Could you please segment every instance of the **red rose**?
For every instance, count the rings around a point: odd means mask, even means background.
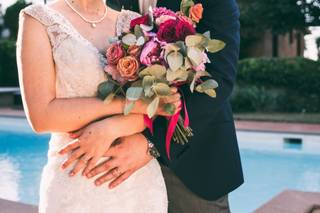
[[[142,16],[135,19],[131,20],[130,24],[130,28],[133,29],[134,29],[135,26],[138,25],[142,24],[147,25],[148,25],[149,21],[149,16],[147,15],[143,16]]]
[[[177,21],[175,20],[169,20],[161,24],[160,25],[157,34],[157,36],[160,41],[164,41],[170,43],[178,41],[178,37],[176,35],[176,29]]]
[[[188,22],[184,20],[180,20],[176,26],[176,37],[180,40],[184,41],[185,39],[188,35],[192,35],[196,34],[196,31],[193,25]]]

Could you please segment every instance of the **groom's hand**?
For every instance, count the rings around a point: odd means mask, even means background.
[[[87,176],[88,178],[92,178],[98,175],[103,175],[95,180],[95,184],[98,186],[110,181],[109,188],[113,188],[117,186],[123,182],[128,178],[136,171],[146,165],[152,158],[148,153],[148,143],[145,137],[141,134],[137,134],[127,137],[121,138],[119,142],[108,150],[105,155],[105,157],[110,157],[109,159],[103,162],[90,171]]]

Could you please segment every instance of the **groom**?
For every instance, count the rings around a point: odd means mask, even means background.
[[[157,118],[154,123],[156,128],[153,137],[146,131],[145,136],[156,145],[161,154],[160,158],[167,187],[169,200],[169,212],[176,213],[188,213],[198,212],[202,213],[229,212],[228,194],[243,183],[243,177],[231,107],[229,100],[235,80],[237,63],[239,51],[239,11],[235,0],[196,0],[195,3],[202,3],[204,8],[203,18],[199,24],[197,31],[202,32],[210,30],[212,37],[222,40],[227,44],[225,49],[209,56],[212,63],[207,65],[207,69],[219,84],[217,91],[217,98],[213,99],[205,95],[198,93],[190,94],[189,90],[184,91],[190,118],[190,125],[194,133],[188,144],[183,146],[173,143],[171,150],[171,161],[166,156],[165,148],[166,120],[161,117]],[[160,7],[166,7],[175,11],[179,10],[181,0],[107,0],[109,6],[118,9],[124,8],[138,12],[142,4],[156,5]]]

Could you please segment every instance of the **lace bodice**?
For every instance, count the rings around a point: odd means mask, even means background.
[[[55,64],[56,78],[56,97],[60,98],[75,97],[91,97],[96,95],[97,87],[98,84],[106,80],[106,77],[103,69],[106,63],[104,53],[99,51],[92,43],[82,36],[64,16],[57,11],[45,5],[38,4],[32,5],[22,10],[20,14],[28,14],[45,26],[52,48],[53,59]],[[131,11],[123,10],[118,17],[116,25],[116,31],[117,35],[128,30],[132,19],[140,16],[139,14]]]

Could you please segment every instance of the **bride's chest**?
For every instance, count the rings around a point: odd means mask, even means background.
[[[103,55],[88,41],[81,39],[78,37],[65,34],[67,35],[60,35],[61,37],[57,43],[57,40],[53,47],[53,57],[55,65],[56,75],[56,89],[58,97],[88,97],[96,95],[97,86],[106,79],[105,72],[104,74],[105,59]]]

